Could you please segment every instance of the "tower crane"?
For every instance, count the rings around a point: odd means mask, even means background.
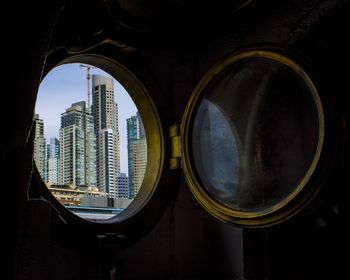
[[[86,68],[87,72],[87,94],[88,92],[87,97],[87,106],[90,111],[90,94],[91,96],[90,89],[90,78],[91,80],[90,69],[96,68],[94,66],[88,65],[80,64],[80,68]]]

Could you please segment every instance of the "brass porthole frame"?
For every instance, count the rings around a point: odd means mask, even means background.
[[[91,54],[79,54],[64,59],[52,68],[58,67],[65,64],[76,63],[90,64],[103,70],[109,74],[121,84],[132,98],[142,118],[146,134],[147,148],[147,162],[145,174],[142,184],[138,193],[128,207],[124,209],[121,213],[109,219],[96,221],[85,219],[90,222],[99,224],[108,223],[116,223],[128,219],[142,209],[148,202],[154,193],[158,185],[164,166],[164,137],[161,122],[154,104],[149,94],[146,89],[136,76],[127,68],[123,65],[115,60],[101,55]]]
[[[121,63],[112,56],[107,56],[98,52],[73,55],[64,55],[49,59],[44,74],[61,65],[73,63],[88,64],[99,68],[108,73],[121,84],[132,98],[142,118],[146,136],[147,146],[147,164],[144,178],[138,193],[131,203],[119,214],[105,220],[92,220],[80,217],[68,209],[58,201],[46,186],[38,171],[34,168],[34,175],[31,183],[40,194],[52,204],[54,211],[59,218],[54,221],[55,234],[59,240],[71,246],[83,246],[87,240],[101,240],[97,243],[103,242],[122,247],[129,246],[144,236],[159,220],[173,191],[172,184],[167,186],[163,183],[169,178],[164,174],[166,153],[163,124],[156,106],[147,88],[128,66]],[[163,198],[165,186],[169,188],[168,198]]]
[[[274,50],[264,49],[248,49],[248,50],[232,54],[220,61],[209,70],[201,80],[192,94],[185,110],[182,126],[182,151],[183,167],[186,180],[191,191],[202,207],[215,217],[222,221],[245,227],[264,227],[279,223],[288,219],[302,209],[315,194],[315,190],[310,189],[306,190],[320,160],[325,138],[325,118],[323,105],[317,88],[308,72],[292,59],[292,58]],[[242,211],[231,208],[219,202],[208,193],[201,184],[195,172],[190,154],[190,140],[192,120],[196,111],[196,107],[205,89],[216,76],[224,71],[226,68],[239,61],[253,58],[266,58],[283,64],[291,69],[302,78],[313,96],[317,108],[319,125],[319,135],[317,147],[313,160],[305,175],[295,190],[283,200],[276,204],[260,211]]]

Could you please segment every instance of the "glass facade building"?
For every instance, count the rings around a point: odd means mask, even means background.
[[[118,188],[117,197],[120,198],[128,198],[129,196],[129,184],[128,177],[126,173],[120,173],[117,179],[118,183]]]
[[[96,146],[93,127],[93,118],[89,111],[85,106],[85,101],[80,101],[82,102],[73,103],[71,107],[66,110],[61,116],[60,141],[60,176],[59,183],[63,185],[74,185],[79,186],[83,185],[90,186],[96,186]]]
[[[46,176],[45,181],[50,184],[54,185],[58,185],[59,183],[59,141],[57,138],[53,137],[54,138],[50,138],[50,141],[47,147],[46,170]]]
[[[145,134],[142,121],[138,112],[136,116],[132,116],[127,119],[127,139],[128,161],[129,183],[129,198],[133,199],[137,194],[142,184],[146,169],[147,163],[147,147]]]

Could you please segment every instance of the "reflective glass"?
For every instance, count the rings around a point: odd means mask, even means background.
[[[219,202],[232,209],[240,211],[263,211],[286,199],[306,182],[313,167],[320,141],[320,130],[319,109],[316,98],[302,77],[293,69],[285,64],[268,58],[247,58],[228,66],[207,84],[196,106],[191,124],[190,149],[196,177],[209,195]]]

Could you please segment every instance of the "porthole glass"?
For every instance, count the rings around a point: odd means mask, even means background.
[[[104,221],[124,213],[126,217],[139,210],[140,206],[148,200],[151,195],[158,176],[161,139],[150,139],[151,149],[155,153],[151,155],[157,157],[158,168],[153,168],[153,174],[147,175],[147,170],[152,164],[148,165],[148,134],[158,129],[156,117],[153,113],[152,104],[148,102],[145,90],[132,75],[119,65],[109,61],[97,60],[101,64],[106,65],[110,72],[105,72],[97,67],[86,63],[84,57],[81,63],[64,63],[52,69],[44,78],[39,88],[34,119],[36,126],[34,145],[34,159],[38,172],[47,188],[56,200],[68,210],[82,218],[93,221]],[[142,104],[140,110],[135,104],[133,99],[142,100]],[[121,82],[115,79],[116,73],[122,78]],[[143,116],[145,111],[150,112],[144,121]],[[148,182],[148,187],[143,187],[144,181]]]
[[[324,138],[324,127],[323,110],[317,90],[306,72],[290,59],[276,53],[264,51],[252,51],[231,57],[215,68],[201,81],[187,109],[188,115],[184,125],[185,145],[184,154],[187,176],[191,188],[198,199],[210,211],[233,217],[244,218],[263,216],[278,210],[287,204],[301,192],[311,177],[319,160]]]

